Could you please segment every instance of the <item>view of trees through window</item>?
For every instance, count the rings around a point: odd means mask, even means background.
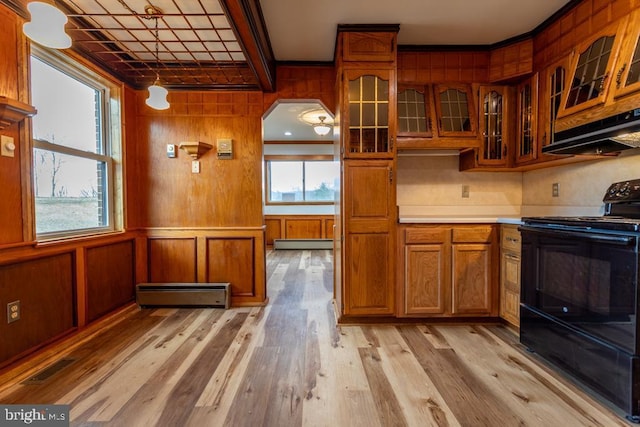
[[[107,175],[110,158],[105,155],[106,143],[103,133],[103,100],[105,89],[77,77],[79,70],[68,70],[68,65],[64,64],[58,69],[36,56],[31,56],[31,69],[32,101],[38,112],[33,118],[33,183],[35,200],[36,234],[53,233],[101,227],[108,225]]]
[[[275,203],[333,203],[339,183],[339,163],[332,161],[278,161],[270,160],[266,162],[269,177],[268,202]]]

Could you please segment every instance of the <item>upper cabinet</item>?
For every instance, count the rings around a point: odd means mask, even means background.
[[[631,14],[620,56],[615,71],[615,77],[613,93],[615,98],[617,98],[640,91],[640,10]]]
[[[414,85],[410,86],[404,85],[398,85],[397,102],[397,108],[398,122],[397,133],[398,137],[422,137],[429,138],[433,137],[433,123],[431,114],[433,110],[430,85]]]
[[[344,154],[344,158],[394,158],[394,149],[395,101],[395,71],[390,69],[383,70],[369,69],[349,69],[344,71],[344,88],[343,93],[346,98],[343,102],[346,107],[344,111],[345,123],[348,123],[348,131],[345,136],[346,148]]]
[[[578,46],[572,54],[571,60],[569,84],[565,92],[560,110],[558,114],[558,119],[604,104],[607,98],[607,93],[612,81],[616,79],[614,75],[615,64],[619,54],[627,19],[623,19],[608,26],[603,30],[593,35]]]
[[[470,86],[462,84],[435,84],[435,100],[437,119],[438,132],[441,137],[475,137],[477,134],[477,127],[475,117],[475,110]]]
[[[513,145],[512,141],[513,137],[512,98],[513,89],[508,86],[480,86],[479,96],[481,108],[480,113],[480,121],[481,143],[477,162],[479,165],[502,166],[509,166],[510,149]]]
[[[345,61],[388,62],[394,62],[396,57],[396,51],[395,32],[378,32],[366,31],[366,29],[359,25],[359,31],[355,32],[343,31],[343,51],[342,58]],[[376,28],[385,27],[384,25],[376,25]],[[351,26],[346,25],[339,28],[347,28]]]
[[[517,86],[517,134],[515,156],[515,161],[516,165],[532,161],[536,159],[538,154],[537,123],[538,95],[538,73],[528,78]]]
[[[474,107],[475,99],[472,95],[471,85],[461,84],[435,84],[431,85],[398,85],[397,106],[398,147],[408,149],[417,148],[452,148],[456,149],[474,147],[478,147],[476,107]]]

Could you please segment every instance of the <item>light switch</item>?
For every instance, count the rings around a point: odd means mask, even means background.
[[[200,173],[200,161],[196,160],[192,161],[192,173]]]
[[[16,147],[14,142],[14,138],[8,136],[2,135],[0,138],[0,155],[7,157],[15,157],[15,151]]]

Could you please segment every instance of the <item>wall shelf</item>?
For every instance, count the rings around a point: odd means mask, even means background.
[[[194,160],[197,159],[208,151],[214,146],[203,142],[182,142],[179,144],[179,148],[186,151]]]
[[[0,131],[15,123],[21,121],[26,117],[30,117],[36,114],[37,110],[33,106],[4,96],[0,96]]]

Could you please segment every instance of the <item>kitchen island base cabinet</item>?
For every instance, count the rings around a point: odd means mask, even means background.
[[[462,225],[458,226],[408,225],[399,228],[401,254],[398,278],[399,282],[397,298],[399,302],[398,317],[494,317],[498,315],[497,258],[497,231],[494,225]]]

